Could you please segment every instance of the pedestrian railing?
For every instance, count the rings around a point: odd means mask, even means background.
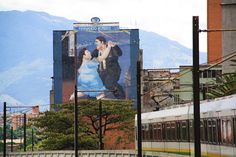
[[[83,150],[79,151],[79,157],[136,157],[136,151],[134,150]],[[62,150],[58,151],[43,151],[25,152],[8,152],[6,156],[7,157],[74,157],[74,151],[72,150],[69,151],[67,150],[64,151]],[[1,155],[0,153],[0,157],[3,157],[2,153]]]

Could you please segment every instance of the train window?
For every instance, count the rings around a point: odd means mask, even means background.
[[[142,127],[142,133],[143,141],[145,141],[149,140],[148,131],[148,124],[144,124]]]
[[[211,120],[208,120],[208,127],[207,130],[208,128],[207,134],[208,132],[208,140],[211,144],[212,142],[212,124]]]
[[[190,120],[189,123],[189,130],[190,134],[189,132],[190,136],[190,141],[194,141],[194,133],[193,120]]]
[[[217,119],[217,130],[218,140],[218,144],[221,144],[221,120],[219,119]]]
[[[217,143],[217,133],[216,120],[209,119],[208,122],[208,139],[210,143]]]
[[[187,121],[182,121],[181,124],[181,140],[184,141],[189,141],[189,135],[188,137],[189,130],[188,129],[188,125]]]
[[[145,125],[142,125],[142,140],[145,141],[146,140],[145,137]]]
[[[170,123],[168,123],[170,122],[166,123],[165,127],[166,125],[166,139],[167,141],[171,140],[171,132]]]
[[[222,143],[225,143],[223,144],[227,143],[227,133],[226,129],[227,125],[227,121],[226,120],[222,120],[221,131],[222,131],[221,134],[222,139]]]
[[[145,126],[145,135],[146,141],[149,141],[150,139],[149,129],[149,125],[147,123]]]
[[[158,123],[157,128],[157,137],[158,141],[161,141],[162,139],[162,127],[161,123]]]
[[[171,124],[171,139],[172,141],[176,141],[176,124],[177,123],[173,122]]]
[[[234,144],[236,147],[236,118],[233,118],[233,131],[234,129],[233,133],[234,135],[233,134],[234,138]]]
[[[206,142],[208,141],[208,137],[207,130],[208,126],[207,128],[207,120],[205,119],[203,120],[204,128],[204,136],[205,134],[204,138]]]
[[[228,144],[226,145],[231,144],[232,144],[233,140],[232,127],[232,121],[228,119],[223,119],[222,122],[221,129],[222,133],[221,131],[222,135],[221,133],[222,143],[224,144]]]
[[[233,124],[232,125],[232,120],[228,120],[227,122],[227,126],[228,138],[228,143],[231,144],[233,143],[233,132],[232,128]]]
[[[200,125],[200,134],[201,142],[204,142],[205,140],[205,139],[204,136],[205,138],[204,131],[204,127],[203,120],[201,120]]]
[[[165,127],[165,123],[163,123],[162,126],[162,138],[165,142],[166,138],[166,136],[165,131],[166,133]]]
[[[181,140],[180,135],[180,124],[177,120],[176,124],[177,128],[177,141],[180,141]]]
[[[157,141],[157,124],[154,124],[153,127],[153,140],[156,141]]]
[[[151,124],[149,124],[149,131],[148,129],[149,135],[149,140],[152,141],[153,139],[153,125]]]
[[[212,142],[216,144],[218,142],[218,138],[216,137],[218,137],[217,134],[216,120],[212,120]]]
[[[187,127],[187,136],[186,134],[187,137],[187,141],[190,141],[189,130],[189,120],[186,121]]]

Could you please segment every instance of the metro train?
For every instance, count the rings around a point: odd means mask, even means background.
[[[183,157],[194,156],[194,150],[193,107],[192,102],[187,104],[179,105],[174,106],[174,107],[154,112],[142,113],[142,152],[144,156],[149,157],[169,157],[173,156],[177,157]],[[201,156],[206,157],[236,157],[236,95],[226,96],[227,97],[218,98],[213,100],[209,100],[201,101],[200,106],[200,114],[201,118],[200,123],[201,151]],[[137,123],[135,123],[136,127],[137,128]],[[136,130],[136,136],[137,134],[137,129]]]

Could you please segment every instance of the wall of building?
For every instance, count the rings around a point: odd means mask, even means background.
[[[23,126],[24,122],[24,114],[22,113],[15,113],[17,114],[13,114],[11,117],[13,130],[16,130],[18,127]],[[32,108],[32,112],[30,113],[26,113],[26,124],[28,124],[30,118],[31,119],[39,116],[39,106],[35,106],[33,107]]]
[[[222,5],[221,3],[222,9],[222,28],[225,29],[236,29],[236,0],[222,0]],[[236,52],[236,31],[227,31],[223,32],[222,41],[223,52],[223,56],[225,56],[229,55],[233,53],[235,54]],[[233,62],[229,60],[223,63],[223,73],[229,73],[234,72],[236,71],[236,67],[231,65]],[[233,58],[231,59],[236,59],[236,56]]]
[[[179,80],[180,84],[179,85],[179,89],[175,89],[173,92],[174,95],[179,97],[179,103],[187,103],[192,101],[193,100],[192,79],[192,66],[180,66],[180,76]],[[212,69],[206,70],[204,70],[210,66],[211,65],[204,65],[199,67],[201,72],[200,75],[200,99],[203,100],[204,98],[208,98],[206,96],[206,92],[216,84],[216,77],[221,75],[222,71],[222,66],[219,65],[211,68]]]
[[[207,54],[208,64],[217,62],[220,57],[221,59],[222,55],[222,32],[214,32],[210,33],[207,33],[207,48],[208,56]],[[207,0],[207,29],[221,29],[222,27],[222,21],[221,4],[221,0]]]
[[[168,95],[172,93],[172,92],[176,85],[178,81],[178,79],[174,80],[176,81],[170,81],[178,75],[176,72],[172,72],[176,69],[143,69],[142,72],[142,84],[141,82],[142,90],[142,112],[148,112],[153,111],[157,109],[159,104],[160,108],[173,105],[174,101],[173,102],[174,98]]]

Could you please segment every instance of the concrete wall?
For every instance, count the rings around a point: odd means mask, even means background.
[[[135,150],[101,150],[103,151],[97,150],[82,150],[84,151],[79,151],[79,157],[136,157],[136,154]],[[66,151],[59,150],[61,151],[44,151],[26,152],[21,152],[9,153],[8,152],[7,157],[74,157],[74,151]],[[1,155],[0,153],[0,157],[3,157],[2,153]]]

